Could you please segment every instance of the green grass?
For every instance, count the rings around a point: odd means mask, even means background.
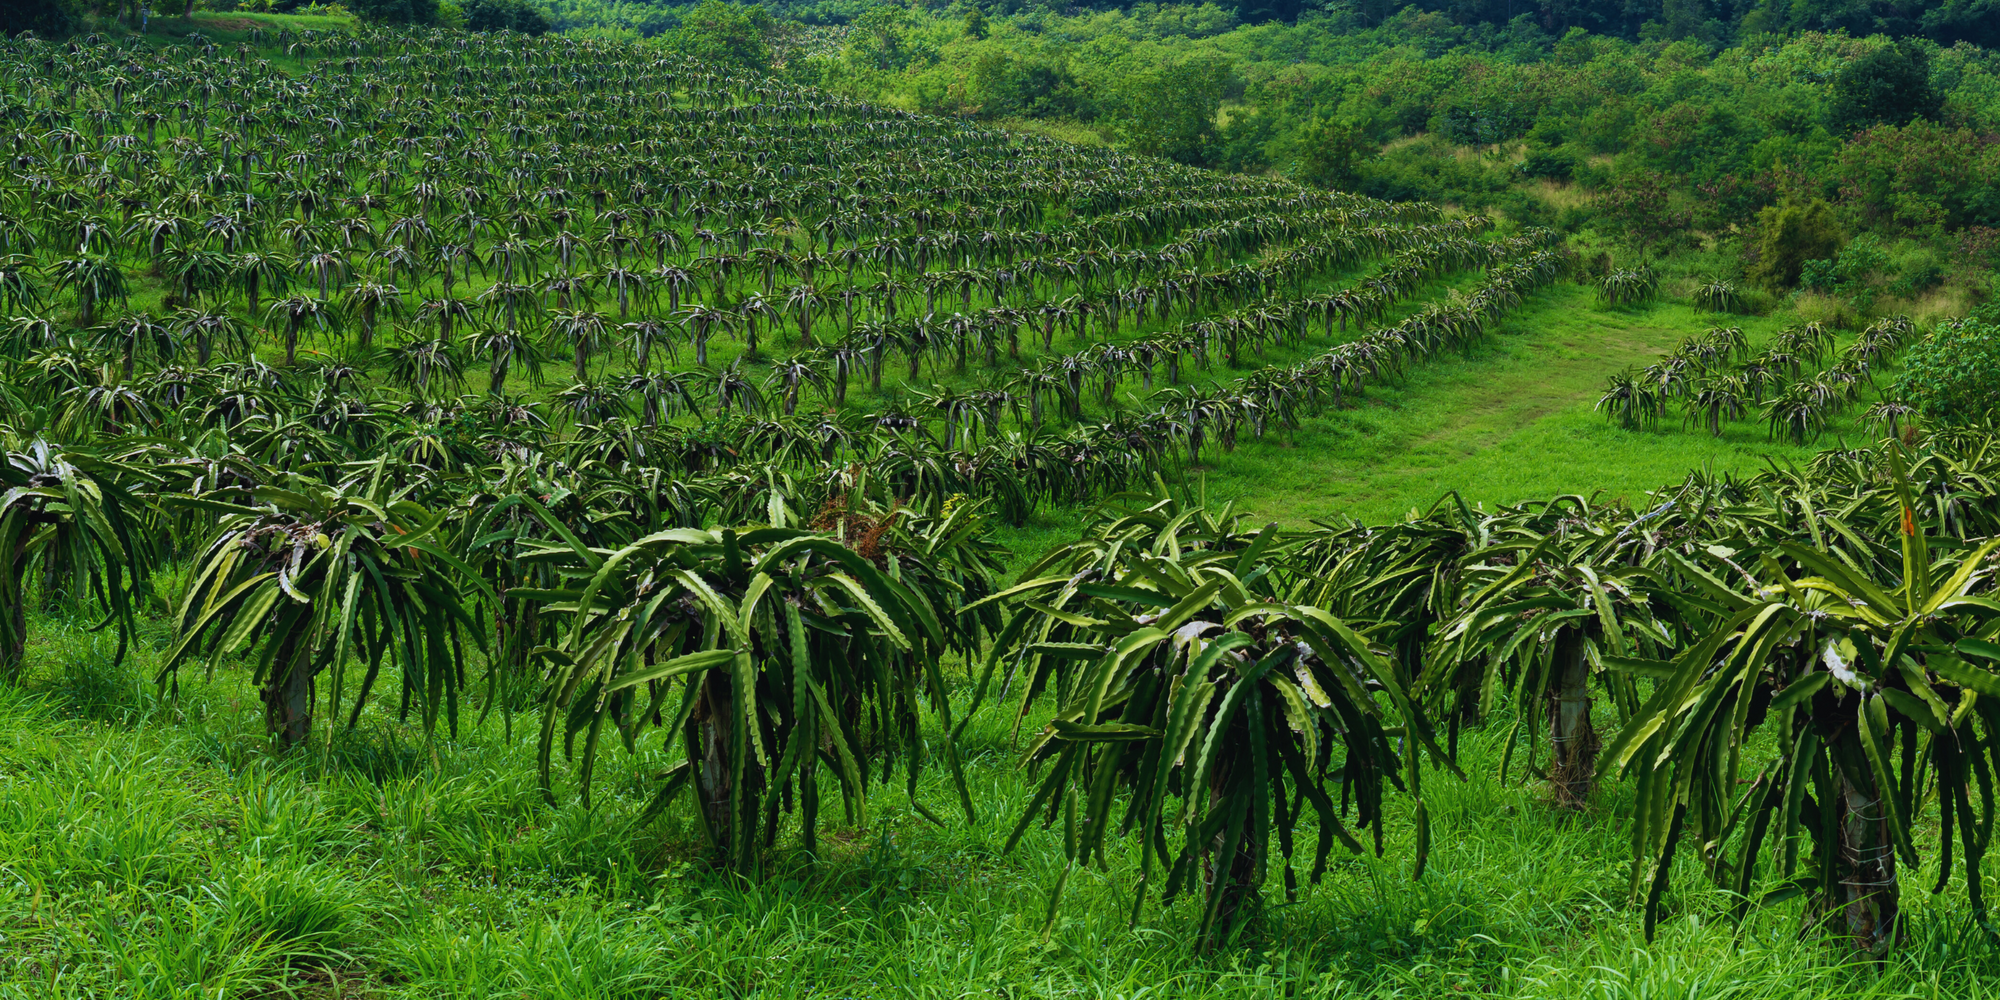
[[[1411,370],[1401,384],[1374,388],[1360,405],[1311,417],[1295,435],[1244,441],[1234,453],[1215,452],[1202,479],[1210,500],[1232,500],[1249,513],[1290,523],[1349,516],[1370,522],[1394,519],[1458,491],[1467,501],[1488,506],[1568,493],[1617,495],[1637,501],[1645,491],[1680,480],[1693,468],[1726,473],[1750,472],[1771,461],[1803,462],[1822,448],[1869,439],[1851,414],[1810,447],[1770,440],[1755,411],[1714,439],[1704,430],[1684,427],[1677,412],[1651,430],[1625,431],[1592,410],[1608,376],[1622,369],[1650,364],[1684,337],[1715,325],[1742,325],[1755,344],[1797,319],[1790,315],[1716,317],[1673,302],[1620,310],[1600,306],[1589,288],[1564,283],[1534,294],[1465,357],[1441,357]]]
[[[1838,946],[1800,935],[1798,903],[1758,911],[1740,929],[1722,918],[1733,901],[1706,886],[1694,851],[1682,856],[1658,940],[1647,944],[1627,895],[1629,788],[1612,784],[1583,815],[1550,807],[1538,786],[1496,779],[1506,719],[1464,739],[1465,783],[1434,774],[1426,784],[1437,838],[1425,879],[1411,880],[1408,803],[1395,801],[1386,857],[1338,858],[1325,883],[1271,909],[1234,948],[1208,956],[1190,946],[1196,919],[1185,901],[1128,925],[1136,859],[1119,842],[1107,870],[1076,873],[1052,935],[1042,938],[1048,888],[1063,867],[1059,831],[1033,829],[1012,854],[1000,850],[1031,789],[1005,712],[991,708],[972,722],[966,751],[979,822],[952,817],[941,768],[929,770],[918,796],[951,821],[938,827],[920,820],[899,788],[877,789],[867,824],[825,835],[819,857],[781,851],[764,881],[749,884],[706,869],[684,812],[643,827],[634,820],[670,754],[653,739],[639,756],[607,755],[593,811],[562,789],[551,807],[536,789],[531,721],[490,719],[449,739],[428,740],[378,707],[333,743],[277,756],[262,735],[261,705],[240,666],[165,698],[150,682],[166,638],[156,622],[130,663],[113,664],[110,639],[61,620],[39,619],[26,686],[0,689],[0,996],[17,997],[1255,997],[2000,997],[1995,947],[1975,936],[1959,889],[1926,896],[1934,871],[1905,872],[1910,942],[1886,965],[1854,966]],[[1623,432],[1590,411],[1608,373],[1647,362],[1713,320],[1676,305],[1606,311],[1586,288],[1562,286],[1538,294],[1465,357],[1427,361],[1353,408],[1311,417],[1299,431],[1210,452],[1201,488],[1261,515],[1294,522],[1345,515],[1381,521],[1454,491],[1487,505],[1569,491],[1634,496],[1704,466],[1728,473],[1811,451],[1766,440],[1759,423],[1735,424],[1721,440],[1673,426]],[[1005,535],[1020,563],[1075,534],[1085,512],[1053,509]],[[260,16],[197,20],[226,38]],[[1760,340],[1791,318],[1741,319]],[[889,404],[907,397],[895,384],[856,399]],[[932,379],[972,385],[990,372],[932,374]]]
[[[1998,951],[1973,935],[1959,888],[1929,898],[1930,871],[1905,872],[1910,943],[1883,967],[1850,965],[1838,947],[1800,936],[1796,902],[1757,912],[1740,930],[1722,918],[1729,903],[1684,856],[1657,941],[1648,945],[1626,896],[1628,787],[1609,786],[1583,815],[1552,808],[1535,785],[1495,780],[1505,718],[1464,740],[1465,784],[1436,774],[1426,784],[1437,839],[1425,879],[1412,882],[1406,804],[1395,807],[1386,858],[1337,856],[1326,881],[1287,906],[1274,896],[1261,924],[1229,951],[1205,956],[1190,947],[1195,916],[1184,902],[1127,925],[1136,859],[1120,842],[1108,870],[1076,873],[1051,938],[1041,940],[1047,889],[1062,866],[1059,830],[1032,830],[1013,854],[1000,854],[1011,819],[1030,793],[1003,712],[984,712],[969,731],[970,777],[981,819],[970,825],[943,809],[954,797],[933,768],[918,794],[951,820],[941,828],[916,819],[900,789],[875,791],[867,827],[834,829],[817,860],[784,851],[760,885],[705,870],[686,816],[640,828],[633,821],[664,753],[607,757],[596,810],[540,802],[528,738],[504,739],[500,720],[435,743],[377,713],[329,746],[278,757],[261,736],[260,705],[236,668],[163,699],[145,678],[160,656],[155,641],[117,667],[106,638],[44,619],[26,687],[0,689],[0,991],[8,997],[1194,997],[1954,997],[2000,996]]]

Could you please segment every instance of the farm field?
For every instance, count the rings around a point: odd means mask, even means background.
[[[436,744],[380,715],[328,752],[284,760],[269,753],[259,708],[236,677],[184,687],[178,705],[163,705],[146,677],[147,659],[113,670],[105,646],[78,639],[44,646],[27,685],[0,709],[12,889],[5,898],[7,995],[24,997],[183,996],[293,991],[306,997],[747,997],[1261,997],[1646,996],[1972,998],[1993,996],[1996,963],[1953,898],[1911,893],[1913,939],[1890,969],[1852,961],[1835,945],[1799,939],[1797,907],[1776,907],[1739,930],[1726,919],[1731,900],[1689,865],[1673,917],[1649,946],[1623,905],[1630,851],[1616,818],[1630,803],[1621,789],[1581,816],[1553,807],[1534,782],[1497,783],[1496,732],[1461,745],[1470,780],[1433,787],[1436,847],[1424,882],[1409,881],[1407,813],[1391,820],[1388,857],[1341,860],[1325,881],[1235,949],[1212,957],[1192,951],[1186,903],[1127,928],[1133,861],[1128,851],[1071,884],[1059,927],[1043,942],[1047,886],[1064,865],[1059,832],[1040,831],[1003,856],[1006,821],[1030,792],[998,715],[977,723],[967,757],[982,823],[937,829],[886,794],[869,830],[844,833],[815,866],[790,853],[755,887],[690,865],[700,837],[688,822],[635,826],[644,797],[627,791],[649,762],[620,760],[596,809],[542,807],[533,789],[533,746],[493,725]],[[928,778],[920,794],[948,802],[949,787]]]
[[[1763,468],[1767,461],[1806,462],[1818,449],[1773,439],[1755,423],[1734,423],[1719,439],[1686,430],[1675,419],[1642,431],[1622,431],[1594,410],[1609,375],[1651,363],[1681,340],[1720,322],[1742,323],[1667,304],[1641,309],[1603,309],[1589,288],[1570,286],[1550,290],[1496,327],[1494,337],[1466,357],[1436,362],[1401,385],[1376,392],[1366,405],[1307,421],[1289,442],[1256,442],[1218,460],[1209,477],[1211,497],[1235,501],[1260,515],[1302,520],[1347,517],[1378,523],[1436,502],[1452,490],[1487,507],[1569,492],[1636,498],[1700,468],[1737,475]],[[1824,445],[1871,440],[1872,430],[1851,419],[1831,428]],[[1773,330],[1784,323],[1780,316],[1744,324]]]
[[[586,37],[385,30],[330,17],[196,16],[142,36],[0,40],[0,104],[13,168],[0,187],[0,781],[0,995],[27,997],[1763,997],[1980,997],[2000,992],[1985,900],[2000,743],[2000,456],[1988,427],[1930,423],[1889,393],[1905,356],[1932,333],[1893,315],[1836,329],[1793,310],[1696,309],[1683,282],[1582,260],[1562,234],[1441,205],[1381,200],[881,108],[659,48]]]

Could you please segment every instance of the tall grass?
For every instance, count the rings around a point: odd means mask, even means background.
[[[1425,880],[1409,879],[1406,816],[1392,824],[1388,860],[1340,856],[1325,882],[1290,904],[1275,895],[1235,948],[1207,956],[1190,945],[1197,916],[1182,902],[1127,926],[1136,857],[1114,848],[1110,868],[1073,874],[1055,932],[1041,939],[1047,888],[1063,864],[1059,830],[1034,830],[1012,855],[999,850],[1029,791],[1005,712],[983,713],[967,730],[968,765],[983,822],[936,827],[914,816],[899,790],[877,790],[870,826],[823,835],[817,858],[787,847],[766,882],[748,885],[702,865],[697,831],[678,817],[639,827],[642,780],[670,762],[660,749],[607,759],[596,809],[542,804],[527,741],[506,742],[496,721],[455,741],[429,741],[376,711],[353,733],[278,757],[261,736],[260,708],[234,677],[189,681],[175,698],[150,690],[151,644],[123,666],[96,659],[88,632],[40,630],[27,689],[0,691],[0,992],[12,997],[1198,997],[1986,997],[2000,994],[1995,948],[1975,936],[1955,892],[1934,900],[1916,889],[1935,873],[1908,872],[1911,942],[1887,965],[1853,966],[1839,947],[1801,936],[1796,903],[1756,911],[1741,929],[1724,919],[1732,900],[1707,887],[1695,859],[1683,859],[1659,939],[1647,946],[1626,897],[1628,788],[1611,784],[1583,815],[1552,807],[1536,785],[1496,781],[1504,722],[1461,742],[1469,781],[1426,781],[1436,840]],[[918,796],[949,800],[941,769],[932,769]]]

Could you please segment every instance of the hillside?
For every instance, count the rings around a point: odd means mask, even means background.
[[[9,158],[0,199],[0,674],[0,992],[20,997],[1297,996],[1984,996],[1995,980],[1982,873],[2000,756],[2000,456],[1990,428],[1923,395],[1967,380],[1951,344],[2000,344],[1989,321],[1776,296],[1458,204],[1379,198],[888,107],[664,47],[575,36],[362,27],[337,15],[197,14],[136,33],[0,40],[0,104]]]
[[[1507,418],[1507,433],[1593,451],[1556,479],[1477,474],[1455,486],[1485,503],[1590,489],[1647,490],[1701,464],[1727,471],[1809,453],[1740,436],[1718,444],[1676,437],[1673,457],[1593,480],[1626,439],[1568,443],[1537,427],[1545,418],[1579,424],[1606,376],[1703,327],[1694,314],[1603,307],[1595,296],[1537,291],[1569,266],[1553,257],[1533,275],[1496,272],[1525,298],[1457,325],[1452,299],[1493,284],[1477,271],[1541,258],[1545,238],[1493,230],[1481,217],[1343,196],[874,108],[755,77],[723,76],[664,55],[568,39],[488,41],[473,49],[368,50],[340,35],[255,28],[240,37],[285,49],[276,59],[228,40],[118,55],[91,49],[69,69],[93,88],[69,99],[134,103],[127,140],[83,123],[38,144],[6,192],[18,205],[106,177],[60,210],[11,220],[22,263],[90,265],[88,276],[52,282],[81,306],[87,292],[136,318],[95,345],[177,373],[131,403],[146,420],[224,429],[292,406],[215,411],[246,383],[305,406],[246,445],[257,460],[365,457],[325,428],[352,420],[371,435],[416,433],[424,424],[493,421],[461,441],[460,462],[506,447],[600,459],[635,443],[692,481],[756,463],[816,482],[858,456],[940,492],[995,496],[1011,521],[1160,473],[1186,479],[1216,462],[1216,495],[1257,498],[1257,472],[1227,456],[1274,430],[1288,479],[1333,499],[1419,434],[1453,436],[1449,428],[1403,429],[1411,411],[1452,404],[1458,390],[1427,391],[1441,346],[1464,358],[1446,366],[1503,397],[1507,367],[1484,352],[1581,352],[1562,390]],[[29,391],[77,399],[104,379],[81,357],[69,365],[38,364]],[[1436,500],[1444,484],[1424,479],[1386,494],[1372,488],[1354,513],[1377,517]],[[22,328],[16,343],[48,352],[86,347],[52,329]],[[1275,517],[1334,517],[1340,505],[1265,501]],[[1490,434],[1448,445],[1462,461],[1505,441]],[[453,105],[453,88],[475,88],[488,103],[474,110]],[[251,352],[278,369],[210,366]],[[100,407],[64,419],[123,424]],[[18,304],[39,301],[29,271]]]

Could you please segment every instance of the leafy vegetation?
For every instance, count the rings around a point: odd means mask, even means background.
[[[1647,434],[1676,404],[1714,439],[1754,409],[1799,463],[1742,475],[1697,471],[1651,493],[1438,500],[1395,519],[1253,520],[1203,493],[1244,452],[1288,447],[1453,369],[1487,372],[1524,316],[1590,308],[1621,323],[1690,315],[1685,274],[1580,255],[1560,232],[1429,202],[1396,202],[893,109],[742,67],[793,61],[765,12],[710,3],[687,11],[671,49],[547,33],[315,28],[256,18],[191,34],[0,41],[13,171],[0,184],[4,475],[6,671],[56,704],[117,721],[116,741],[190,739],[225,776],[155,804],[114,765],[25,756],[0,795],[27,905],[11,975],[86,992],[662,993],[692,974],[664,946],[779,911],[779,899],[900,898],[851,919],[889,944],[950,940],[1001,975],[968,989],[1068,990],[1087,979],[1060,963],[1143,938],[1200,991],[1264,990],[1351,962],[1312,922],[1368,880],[1396,934],[1455,938],[1439,992],[1527,992],[1502,956],[1547,939],[1434,909],[1407,921],[1396,896],[1464,908],[1469,849],[1500,799],[1617,873],[1541,906],[1589,905],[1595,933],[1642,945],[1685,914],[1736,927],[1752,949],[1780,937],[1844,942],[1797,958],[1793,989],[1850,957],[1914,963],[1880,972],[1979,983],[1986,952],[1935,953],[1967,919],[1982,925],[2000,660],[1993,571],[2000,527],[1993,428],[1887,394],[1870,411],[1885,439],[1811,454],[1920,333],[1915,319],[1882,317],[1851,339],[1798,313],[1707,330],[1603,394],[1614,435]],[[1167,60],[1118,100],[1176,107],[1123,141],[1176,156],[1223,136],[1227,66]],[[926,875],[896,861],[897,844],[956,845],[958,870],[1004,881],[997,958],[965,924],[942,929]],[[790,980],[779,948],[751,968],[716,957],[717,991],[878,991],[867,968]],[[1798,265],[1834,295],[1877,286],[1891,251],[1846,233]],[[1978,319],[1939,324],[1912,364],[1975,372]],[[1319,120],[1314,182],[1365,174],[1352,123]],[[907,55],[900,14],[859,17],[879,73]],[[0,714],[26,747],[63,726],[15,689]],[[1392,943],[1364,970],[1367,989],[1400,989],[1423,950]],[[1825,207],[1789,210],[1792,234],[1836,233]],[[1246,947],[1288,963],[1227,985]],[[1704,310],[1747,305],[1710,270]],[[1934,903],[1901,892],[1909,871],[1935,874]],[[1453,111],[1444,124],[1480,139],[1495,120]],[[975,42],[1006,33],[982,15],[959,23]],[[1896,113],[1859,87],[1854,114]]]
[[[1892,365],[1914,336],[1915,326],[1906,316],[1871,324],[1822,371],[1809,376],[1806,366],[1819,364],[1834,354],[1835,336],[1818,322],[1780,330],[1762,352],[1750,356],[1748,341],[1740,328],[1712,328],[1700,336],[1685,338],[1671,354],[1643,370],[1612,376],[1597,407],[1628,430],[1644,426],[1666,413],[1671,400],[1683,400],[1689,422],[1705,425],[1713,436],[1721,436],[1723,420],[1741,419],[1751,407],[1763,407],[1773,438],[1788,437],[1800,445],[1816,440],[1840,411],[1862,400],[1865,387],[1872,384],[1876,370]],[[1957,322],[1940,324],[1941,333],[1958,328]],[[1871,413],[1891,413],[1879,405]]]
[[[1897,381],[1894,396],[1917,412],[1936,420],[1963,423],[1981,422],[2000,402],[2000,390],[1992,376],[2000,367],[2000,329],[1992,320],[1990,312],[1943,323],[1911,348],[1904,373]]]

